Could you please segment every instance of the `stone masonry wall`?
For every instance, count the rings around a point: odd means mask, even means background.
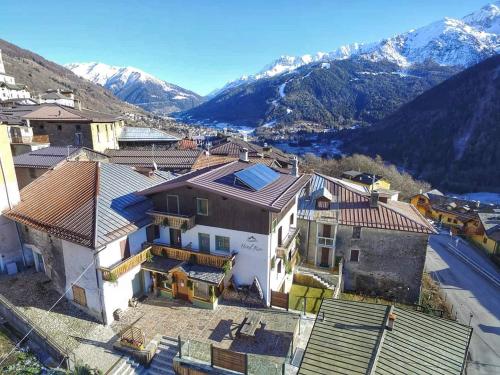
[[[338,228],[336,246],[336,255],[344,256],[344,281],[345,289],[379,296],[404,302],[419,303],[420,290],[428,240],[428,235],[422,234],[388,230],[365,228],[361,228],[361,239],[352,239],[353,227],[341,225]],[[350,262],[350,249],[360,249],[359,262]]]

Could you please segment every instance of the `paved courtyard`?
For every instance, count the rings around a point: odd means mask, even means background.
[[[222,348],[240,352],[267,356],[281,362],[288,352],[299,319],[299,315],[271,309],[248,308],[232,304],[220,303],[216,310],[210,310],[193,307],[190,303],[182,301],[150,296],[142,302],[135,308],[128,308],[121,320],[112,324],[113,331],[118,332],[132,324],[145,332],[147,342],[157,333],[174,338],[181,336],[182,341],[190,340],[191,345],[185,347],[193,350],[198,341],[197,350],[203,351],[209,350],[209,344]],[[261,324],[255,335],[255,339],[241,338],[236,334],[246,315],[250,310],[262,313]]]

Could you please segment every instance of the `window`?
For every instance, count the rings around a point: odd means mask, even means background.
[[[350,261],[353,262],[359,262],[359,260],[360,250],[356,249],[351,249],[350,254]]]
[[[39,127],[40,129],[44,129],[44,125],[40,125]]]
[[[209,297],[209,285],[206,283],[199,282],[195,282],[194,285],[194,294],[197,298],[198,297],[205,299],[208,299]]]
[[[97,142],[101,143],[100,142],[100,127],[98,124],[96,128],[97,134]]]
[[[290,216],[290,225],[293,225],[294,223],[294,216],[293,212]]]
[[[61,131],[62,130],[62,126],[60,125],[57,126],[58,131]]]
[[[275,232],[277,225],[277,219],[273,219],[272,224],[272,232]]]
[[[457,220],[455,219],[453,219],[453,223],[456,224],[457,224]]]
[[[32,168],[29,168],[29,177],[33,179],[36,179],[37,177],[36,169]]]
[[[199,246],[199,251],[209,253],[210,251],[210,235],[205,233],[200,233],[198,234]]]
[[[201,198],[197,198],[197,214],[200,215],[204,216],[208,216],[208,199]]]
[[[424,202],[426,202],[424,198],[420,197],[419,199],[418,197],[418,204],[422,205],[426,203]]]
[[[451,222],[452,221],[451,218],[447,218],[447,222]]]
[[[177,195],[167,195],[167,211],[168,213],[179,214],[179,199]]]
[[[82,144],[82,133],[75,133],[75,140],[74,144],[77,146],[81,146]]]
[[[73,297],[73,301],[82,306],[87,306],[86,294],[85,289],[75,285],[72,286]]]
[[[160,238],[160,230],[159,225],[151,225],[146,228],[146,232],[147,240],[148,242],[152,242],[156,239]]]
[[[488,240],[488,239],[485,235],[483,238],[483,243],[486,244]]]
[[[228,252],[229,254],[230,248],[230,241],[229,237],[219,236],[215,236],[215,240],[216,250],[219,251]]]
[[[76,131],[81,131],[81,125],[76,125],[75,129],[76,127]]]
[[[126,259],[130,257],[130,248],[128,238],[124,240],[123,240],[118,244],[120,245],[121,257],[122,259]]]
[[[319,238],[318,239],[318,244],[325,246],[332,247],[333,247],[333,239],[331,238],[327,238],[321,237]]]
[[[277,267],[277,272],[279,275],[282,271],[282,263],[281,258],[278,262]]]
[[[316,201],[316,209],[323,210],[328,210],[330,207],[330,202],[328,199],[318,198]]]
[[[353,226],[353,231],[352,238],[355,239],[360,239],[361,235],[361,227],[359,226],[355,226],[354,228]]]

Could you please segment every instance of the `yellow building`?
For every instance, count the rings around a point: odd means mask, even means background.
[[[478,214],[478,220],[473,220],[465,224],[467,229],[466,233],[470,238],[474,242],[485,250],[487,253],[500,255],[500,209],[494,209],[493,212],[486,213],[482,212]]]
[[[352,170],[348,170],[350,171],[345,171],[342,175],[342,179],[367,188],[369,191],[376,190],[390,190],[390,182],[380,175],[371,174]]]
[[[418,210],[423,215],[426,217],[449,227],[455,228],[457,232],[463,230],[465,223],[473,219],[477,218],[477,212],[479,208],[478,202],[462,200],[452,197],[446,196],[437,190],[431,190],[431,191],[413,196],[410,201]]]
[[[11,208],[19,202],[20,198],[11,150],[8,135],[7,126],[0,124],[0,272],[6,272],[8,268],[12,269],[13,263],[22,264],[23,258],[22,256],[21,245],[18,234],[16,224],[2,215],[1,212]]]

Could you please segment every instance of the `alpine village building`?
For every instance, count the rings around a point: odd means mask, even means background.
[[[210,293],[210,297],[217,297],[230,282],[236,288],[255,287],[266,305],[270,304],[270,290],[288,292],[292,282],[292,269],[296,263],[297,215],[297,200],[299,192],[309,179],[309,175],[299,175],[296,158],[291,172],[272,169],[262,164],[249,163],[248,151],[243,149],[239,160],[222,165],[209,167],[188,173],[177,178],[141,192],[153,200],[153,209],[149,212],[158,228],[158,236],[153,245],[154,258],[149,268],[153,274],[155,287],[168,297],[183,298],[199,304],[205,304],[204,298]],[[212,308],[217,299],[211,298]],[[170,261],[165,259],[173,258],[178,261]]]
[[[369,294],[374,294],[390,299],[412,303],[418,303],[429,235],[436,232],[433,228],[413,205],[398,201],[392,193],[386,195],[383,191],[368,192],[357,184],[315,173],[306,187],[300,194],[298,212],[298,223],[301,233],[301,254],[307,265],[331,270],[337,267],[339,262],[343,262],[343,273],[342,280],[344,289]]]

